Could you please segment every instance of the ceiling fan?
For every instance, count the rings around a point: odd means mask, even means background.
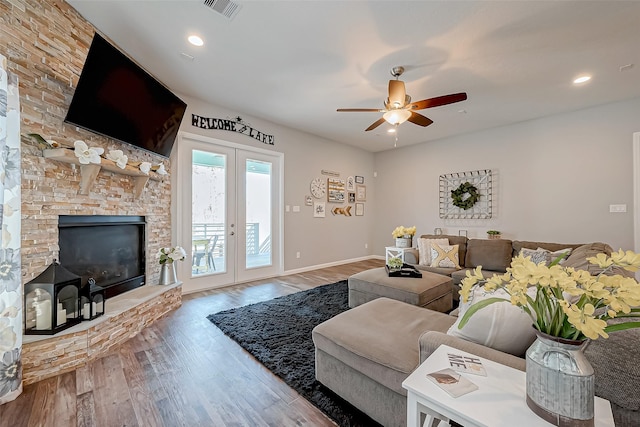
[[[407,95],[404,82],[397,79],[405,72],[404,67],[400,66],[392,68],[391,73],[395,78],[395,80],[389,80],[388,98],[384,102],[385,109],[363,109],[359,108],[345,109],[337,109],[338,112],[376,112],[383,113],[382,117],[368,127],[365,131],[369,131],[375,129],[386,121],[391,124],[396,126],[408,120],[415,124],[425,127],[433,123],[432,120],[416,112],[418,110],[441,106],[466,100],[468,95],[464,92],[436,97],[414,102],[411,102],[411,97]]]

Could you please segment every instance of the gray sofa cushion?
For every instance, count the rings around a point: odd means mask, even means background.
[[[632,329],[624,331],[612,332],[607,339],[601,338],[590,342],[585,351],[586,358],[594,368],[595,376],[595,392],[597,396],[604,398],[626,409],[636,411],[640,410],[640,390],[638,386],[640,382],[640,367],[636,357],[640,343],[640,329]],[[619,323],[630,319],[614,319],[608,323]],[[637,419],[640,426],[640,414]]]
[[[512,256],[512,241],[505,239],[493,239],[489,240],[481,239],[470,239],[467,243],[467,250],[465,264],[465,268],[475,268],[481,265],[484,270],[496,271],[505,273],[511,262]]]
[[[419,365],[419,337],[426,331],[435,330],[445,333],[457,318],[445,314],[386,298],[379,298],[342,313],[315,327],[311,333],[316,347],[386,387],[406,396],[406,392],[400,384]]]

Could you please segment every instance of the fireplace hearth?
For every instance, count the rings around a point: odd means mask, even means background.
[[[60,215],[58,224],[59,229],[60,265],[82,278],[82,288],[94,283],[104,289],[105,298],[110,298],[145,284],[145,216],[64,215]]]

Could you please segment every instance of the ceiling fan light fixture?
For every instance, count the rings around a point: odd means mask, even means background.
[[[411,112],[405,109],[400,109],[396,110],[391,110],[384,113],[383,116],[384,120],[390,124],[395,125],[401,124],[408,120],[411,115]]]

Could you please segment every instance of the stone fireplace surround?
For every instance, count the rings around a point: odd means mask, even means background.
[[[167,171],[171,170],[169,160],[67,124],[64,119],[96,29],[65,2],[42,0],[25,2],[0,2],[0,10],[5,31],[0,31],[0,43],[7,57],[9,70],[18,77],[21,113],[20,134],[38,133],[45,138],[72,145],[75,140],[83,140],[91,147],[101,147],[107,151],[119,149],[133,162],[164,163]],[[22,137],[21,175],[22,209],[21,240],[22,284],[27,283],[38,275],[58,257],[58,215],[137,215],[146,217],[146,284],[158,283],[160,267],[155,256],[160,248],[171,244],[171,189],[170,174],[159,180],[149,180],[137,196],[136,177],[101,169],[85,194],[81,194],[82,175],[79,166],[44,157],[43,148],[28,138]],[[158,288],[146,285],[138,289],[164,291],[154,295],[130,296],[131,314],[122,315],[114,302],[107,301],[107,314],[89,322],[84,322],[57,335],[36,338],[24,337],[22,352],[24,384],[72,370],[80,364],[104,354],[109,348],[101,343],[100,331],[114,335],[114,342],[127,339],[143,327],[180,304],[181,286]]]

